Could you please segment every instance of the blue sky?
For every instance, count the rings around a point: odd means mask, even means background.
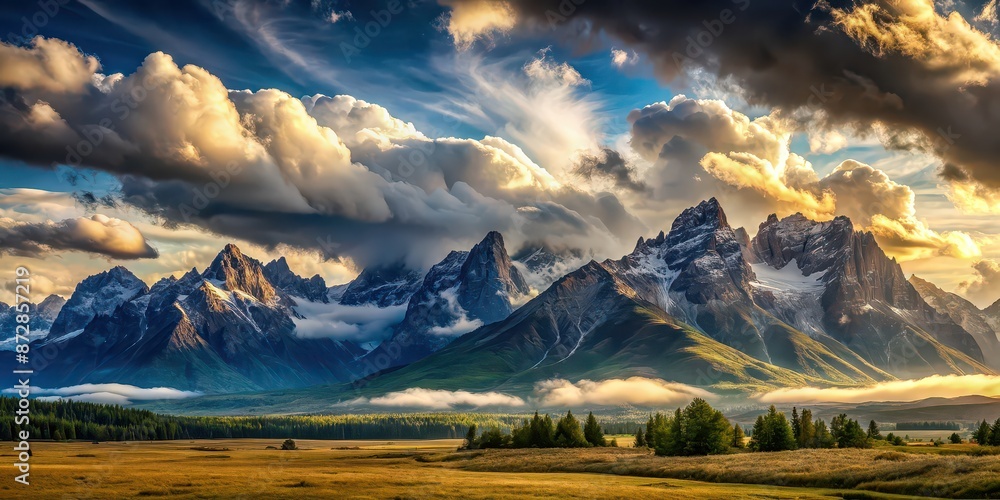
[[[429,107],[435,100],[447,98],[451,88],[462,84],[446,64],[456,54],[449,34],[441,28],[441,18],[448,10],[432,2],[401,3],[399,14],[387,15],[388,2],[299,1],[266,3],[262,8],[275,15],[257,27],[274,31],[268,37],[237,21],[232,2],[211,1],[145,2],[110,2],[90,0],[67,2],[39,28],[29,21],[41,9],[32,1],[6,6],[0,14],[0,30],[6,41],[17,40],[23,33],[69,40],[83,52],[99,57],[104,74],[133,72],[147,55],[158,50],[170,54],[179,65],[192,64],[206,68],[232,89],[276,88],[297,96],[346,94],[384,106],[400,119],[414,123],[420,130],[437,130],[441,136],[476,137],[495,132],[476,123],[458,122]],[[505,61],[512,73],[546,48],[553,59],[569,63],[591,83],[588,90],[601,96],[609,137],[627,132],[625,117],[629,111],[652,102],[669,100],[675,92],[655,80],[650,70],[640,65],[629,68],[627,75],[608,64],[611,41],[606,49],[580,53],[541,36],[523,40],[508,40],[483,52],[490,60]],[[76,190],[81,182],[88,189],[103,190],[116,185],[111,177],[81,178],[76,186],[67,183],[65,170],[52,175],[10,160],[0,160],[11,174],[0,181],[0,186]],[[281,55],[281,50],[294,50],[309,66],[301,66]],[[382,20],[375,37],[359,34],[377,20]],[[338,22],[329,22],[334,11],[342,14]]]

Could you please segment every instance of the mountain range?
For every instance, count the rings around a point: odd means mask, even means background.
[[[847,217],[816,223],[799,214],[766,219],[752,238],[745,229],[731,227],[719,202],[713,198],[683,212],[665,233],[638,240],[633,251],[622,258],[587,262],[565,275],[557,273],[576,258],[539,248],[523,248],[511,259],[501,234],[493,231],[471,249],[454,251],[424,273],[398,265],[367,268],[349,284],[329,287],[319,275],[307,279],[292,272],[284,258],[263,264],[228,244],[207,268],[147,285],[121,266],[83,280],[66,303],[54,295],[33,308],[33,352],[43,352],[33,383],[45,387],[111,382],[222,394],[326,386],[322,391],[362,390],[373,394],[412,387],[527,392],[539,381],[555,378],[574,380],[645,376],[732,392],[801,385],[850,386],[937,374],[993,374],[1000,369],[1000,302],[984,310],[915,276],[907,280],[898,263],[884,254],[871,233],[857,231]],[[354,316],[391,318],[374,339],[359,336],[366,326]],[[14,320],[11,307],[0,307],[0,321],[5,327]]]

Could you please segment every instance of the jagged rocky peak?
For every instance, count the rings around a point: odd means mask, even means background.
[[[750,249],[755,259],[777,269],[781,269],[794,260],[805,275],[829,269],[841,256],[845,248],[849,248],[856,237],[853,225],[849,218],[841,216],[830,221],[820,222],[810,220],[799,212],[779,220],[775,214],[771,214],[765,222],[760,225],[758,232],[751,242]]]
[[[53,294],[47,297],[41,302],[37,306],[34,313],[50,322],[55,320],[62,308],[66,304],[66,300],[60,296]]]
[[[673,221],[670,233],[675,233],[695,228],[704,227],[712,230],[723,227],[730,227],[725,213],[717,199],[713,197],[708,200],[700,202],[697,206],[686,209]]]
[[[718,231],[727,231],[735,243],[735,234],[729,224],[725,213],[716,198],[712,198],[694,207],[686,209],[673,221],[670,232],[664,237],[656,236],[656,244],[666,243],[670,247],[676,247],[680,246],[684,248],[710,243]]]
[[[236,245],[230,243],[220,252],[203,275],[203,279],[215,281],[228,290],[244,292],[262,302],[269,302],[276,296],[275,290],[264,275],[260,262],[243,254]]]
[[[523,277],[513,264],[505,248],[503,237],[499,232],[492,231],[470,251],[460,271],[460,282],[458,297],[460,303],[466,305],[466,310],[475,317],[487,324],[505,319],[512,311],[511,300],[529,293],[531,289]]]
[[[278,259],[272,261],[264,266],[264,275],[270,281],[272,285],[291,295],[304,298],[310,301],[327,303],[329,300],[325,280],[317,274],[307,279],[296,274],[289,268],[286,258],[283,256]]]
[[[423,281],[423,274],[408,267],[401,263],[387,265],[379,265],[367,267],[352,281],[348,285],[341,298],[340,302],[345,305],[357,305],[372,304],[382,307],[396,306],[407,303],[412,295],[419,289]]]
[[[111,269],[89,277],[79,283],[70,298],[62,307],[50,330],[50,335],[57,336],[83,327],[98,315],[106,316],[111,314],[121,305],[149,291],[146,284],[127,269],[121,266],[117,266]]]
[[[662,233],[653,241],[656,246],[665,244],[668,250],[667,261],[671,268],[681,265],[685,265],[708,250],[717,250],[720,244],[733,248],[720,249],[726,251],[739,250],[739,246],[734,232],[729,225],[725,213],[716,198],[712,198],[684,211],[673,221],[670,232],[663,238]]]
[[[748,299],[749,284],[754,278],[754,274],[745,258],[737,235],[729,224],[724,211],[716,198],[712,198],[688,209],[676,218],[664,242],[665,248],[664,260],[670,269],[681,272],[673,282],[672,289],[684,292],[690,302],[697,304],[704,304],[714,300],[739,301]]]
[[[740,246],[745,249],[748,249],[750,245],[750,237],[748,232],[744,227],[740,227],[736,229],[735,228],[734,233]]]

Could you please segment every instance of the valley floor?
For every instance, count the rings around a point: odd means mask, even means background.
[[[915,453],[886,450],[807,450],[780,453],[689,458],[662,458],[638,449],[506,450],[454,452],[461,440],[387,441],[297,441],[300,450],[266,449],[280,446],[281,440],[243,439],[114,443],[35,442],[29,487],[13,482],[14,468],[8,465],[0,482],[0,498],[112,498],[135,497],[212,498],[600,498],[744,499],[899,498],[905,497],[847,489],[853,487],[890,492],[949,497],[1000,496],[1000,456],[969,457],[971,447],[931,450]],[[0,453],[4,464],[15,460],[11,451]]]

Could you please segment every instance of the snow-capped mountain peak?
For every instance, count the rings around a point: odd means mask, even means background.
[[[76,329],[76,325],[85,324],[95,317],[111,315],[119,306],[147,292],[149,287],[129,270],[121,266],[117,266],[109,270],[87,278],[78,284],[71,297],[62,307],[50,330],[50,335],[57,336]]]

